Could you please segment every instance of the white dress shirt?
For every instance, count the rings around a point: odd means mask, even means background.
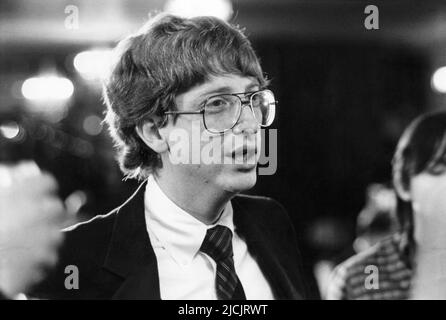
[[[157,260],[159,276],[161,299],[182,299],[213,300],[217,299],[215,287],[216,264],[212,258],[199,251],[206,234],[207,229],[211,228],[218,224],[228,227],[233,233],[233,245],[235,270],[243,286],[247,299],[256,299],[261,300],[274,299],[272,291],[257,263],[248,251],[246,243],[234,232],[233,213],[231,202],[227,204],[219,220],[214,225],[206,225],[182,209],[169,199],[160,188],[154,178],[150,175],[145,192],[145,213],[147,229]]]

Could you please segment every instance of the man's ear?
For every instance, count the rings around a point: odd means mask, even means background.
[[[159,154],[164,152],[168,150],[168,145],[164,137],[160,134],[159,129],[153,119],[148,119],[143,124],[136,126],[136,131],[140,138],[144,141],[146,145]]]

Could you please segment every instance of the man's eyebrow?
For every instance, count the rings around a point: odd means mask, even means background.
[[[246,92],[258,90],[258,89],[260,86],[261,85],[257,82],[252,82],[252,83],[248,85],[245,89]]]
[[[212,95],[216,94],[225,93],[231,93],[232,89],[231,87],[227,86],[223,86],[221,87],[215,88],[204,92],[201,94],[200,94],[199,98],[203,98],[203,97]]]
[[[241,92],[233,92],[233,88],[229,86],[222,86],[220,87],[214,88],[205,91],[201,94],[195,99],[194,100],[194,104],[198,104],[203,103],[206,97],[210,97],[214,95],[222,94],[239,93],[243,93]],[[258,90],[260,87],[260,83],[259,85],[258,81],[253,80],[252,82],[245,87],[245,92],[250,92]]]
[[[227,86],[223,86],[221,87],[215,88],[208,91],[203,92],[199,97],[200,98],[211,95],[223,93],[242,93],[240,92],[233,92],[233,90],[231,87]],[[259,83],[257,81],[253,81],[245,87],[245,92],[247,92],[255,90],[260,87]]]

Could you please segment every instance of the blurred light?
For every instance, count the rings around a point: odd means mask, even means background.
[[[45,125],[41,125],[36,128],[32,134],[33,134],[33,138],[37,140],[44,140],[46,138],[47,132],[47,127]]]
[[[314,221],[312,223],[306,232],[307,232],[306,237],[308,242],[312,247],[317,248],[321,250],[333,250],[335,251],[343,248],[349,241],[348,225],[341,219],[327,216],[318,218]]]
[[[102,119],[99,117],[95,115],[91,115],[87,117],[86,117],[83,122],[83,127],[86,133],[93,136],[99,135],[102,131],[102,127],[101,123]]]
[[[68,213],[74,218],[75,216],[82,207],[83,206],[87,203],[87,195],[84,191],[78,190],[69,195],[65,200],[64,202]]]
[[[432,88],[438,92],[442,93],[446,93],[446,67],[441,67],[434,72],[431,83],[432,84]]]
[[[7,139],[14,139],[18,137],[20,133],[20,127],[18,124],[18,123],[11,121],[12,122],[7,122],[0,124],[0,133]]]
[[[12,169],[9,167],[4,165],[0,165],[0,188],[7,188],[11,186],[13,182],[13,169]]]
[[[28,300],[28,298],[24,293],[21,293],[17,294],[14,298],[14,300]]]
[[[383,210],[392,210],[395,208],[396,204],[396,196],[393,190],[391,189],[383,189],[378,192],[375,196],[376,205]]]
[[[62,77],[53,75],[49,76],[34,77],[25,80],[22,86],[22,93],[25,98],[29,100],[40,101],[57,101],[66,100],[72,96],[74,89],[73,83],[69,79]]]
[[[189,18],[199,16],[213,16],[227,21],[231,18],[233,11],[232,4],[230,0],[168,0],[164,8],[164,11],[184,17]]]
[[[84,51],[77,54],[74,59],[73,63],[76,70],[80,73],[82,77],[89,80],[102,79],[107,72],[108,72],[112,55],[112,49],[96,49],[94,50]]]
[[[75,139],[72,144],[72,153],[79,157],[86,158],[92,157],[94,154],[94,147],[90,142],[80,139]]]

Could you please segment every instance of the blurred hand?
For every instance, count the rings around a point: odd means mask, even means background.
[[[43,278],[45,269],[54,265],[57,261],[57,250],[63,239],[63,235],[60,231],[60,226],[68,219],[63,203],[55,194],[57,187],[57,181],[51,176],[41,172],[34,162],[25,162],[15,166],[8,166],[0,165],[0,291],[8,296],[12,297],[28,288]]]

